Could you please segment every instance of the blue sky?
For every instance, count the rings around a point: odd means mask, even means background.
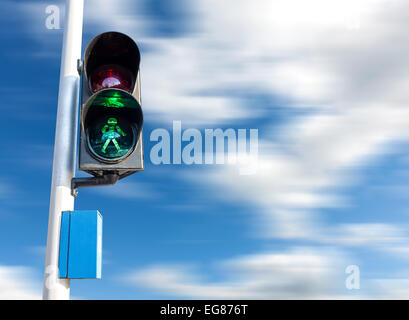
[[[85,0],[83,47],[98,33],[113,30],[127,33],[135,39],[141,50],[142,102],[144,113],[145,171],[131,176],[111,187],[80,190],[74,207],[80,210],[98,209],[104,216],[103,257],[103,280],[73,280],[70,286],[73,298],[97,299],[246,298],[409,298],[408,221],[409,113],[406,94],[408,85],[407,6],[404,1],[358,0],[352,5],[339,0],[260,0],[254,3],[238,0],[165,1]],[[0,178],[0,298],[40,298],[43,276],[61,47],[63,30],[47,30],[45,8],[52,3],[64,9],[64,1],[7,1],[0,3],[2,78],[3,142],[0,160],[4,171]],[[150,134],[156,127],[171,130],[173,121],[181,120],[183,129],[254,128],[259,130],[259,154],[256,174],[240,175],[236,165],[154,165],[150,159]],[[345,267],[356,264],[360,271],[360,290],[346,290]]]

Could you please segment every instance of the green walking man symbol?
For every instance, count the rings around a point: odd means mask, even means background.
[[[105,139],[105,142],[101,150],[104,153],[106,153],[106,149],[111,142],[111,140],[114,145],[119,153],[121,149],[116,139],[117,139],[121,138],[121,136],[126,136],[126,134],[117,124],[117,119],[115,118],[110,118],[107,120],[107,124],[103,127],[101,131],[103,135],[102,134],[102,138],[103,142]]]

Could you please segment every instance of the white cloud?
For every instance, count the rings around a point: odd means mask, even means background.
[[[378,299],[397,300],[405,300],[409,299],[409,279],[405,278],[396,278],[392,279],[375,279],[371,281],[371,291],[376,292],[374,298]]]
[[[40,286],[32,280],[32,275],[29,269],[23,267],[9,266],[0,266],[0,300],[26,300],[41,299],[41,293]]]
[[[182,37],[169,39],[142,39],[154,49],[142,58],[144,100],[147,112],[154,112],[158,121],[181,119],[185,122],[208,123],[261,115],[256,106],[245,105],[233,94],[226,94],[226,90],[235,90],[244,94],[250,94],[254,91],[280,95],[292,100],[290,106],[311,106],[341,110],[367,108],[369,103],[378,102],[380,97],[385,103],[397,97],[389,91],[396,91],[396,84],[403,87],[406,79],[403,69],[409,67],[397,48],[405,50],[390,39],[397,36],[404,44],[405,34],[401,25],[390,23],[390,14],[402,15],[401,8],[388,5],[386,1],[359,1],[353,5],[346,1],[308,1],[308,5],[303,1],[259,1],[250,4],[246,1],[225,1],[201,0],[196,7],[197,17],[192,32]],[[358,14],[362,25],[359,30],[348,30],[348,16]],[[309,8],[304,11],[292,10],[301,7]],[[394,63],[385,64],[393,58]],[[400,61],[398,70],[396,61]]]
[[[309,236],[307,231],[313,234],[318,230],[311,230],[311,223],[305,226],[304,221],[313,221],[311,210],[328,207],[341,206],[347,201],[337,195],[339,188],[354,181],[353,176],[357,169],[373,156],[386,151],[386,143],[409,138],[409,109],[405,108],[390,109],[386,108],[368,108],[357,110],[350,110],[341,113],[310,116],[286,127],[281,131],[282,139],[273,146],[265,141],[259,141],[258,171],[254,174],[245,176],[239,175],[237,167],[217,167],[212,171],[203,173],[202,180],[207,179],[226,191],[224,194],[230,194],[234,200],[246,200],[257,205],[264,218],[263,227],[266,223],[277,226],[277,231],[271,230],[267,231],[269,236],[297,237]]]
[[[141,13],[141,5],[144,1],[120,0],[86,0],[84,3],[84,21],[90,29],[83,29],[88,32],[93,31],[96,36],[99,32],[114,31],[124,32],[125,30],[132,31],[132,33],[136,38],[140,38],[146,33],[149,23],[146,17]]]
[[[144,287],[155,290],[175,296],[199,299],[330,299],[345,298],[346,295],[339,294],[344,288],[344,266],[339,265],[341,252],[325,250],[318,252],[309,248],[300,248],[289,252],[277,253],[267,253],[245,256],[223,262],[220,266],[224,273],[223,279],[228,279],[221,282],[209,282],[189,267],[183,266],[171,266],[167,265],[150,267],[143,270],[139,270],[124,279],[128,284]]]
[[[262,225],[268,235],[291,238],[310,237],[321,231],[319,227],[322,221],[314,218],[313,209],[343,205],[346,200],[336,195],[340,187],[352,182],[356,169],[374,156],[386,152],[390,142],[409,139],[409,110],[406,106],[407,76],[409,72],[409,65],[403,57],[408,49],[403,43],[406,36],[405,3],[401,1],[390,3],[383,1],[359,1],[352,6],[348,1],[309,1],[308,5],[301,1],[262,1],[254,5],[238,1],[208,6],[209,1],[203,1],[203,23],[208,29],[207,37],[220,45],[229,59],[217,61],[230,67],[232,61],[237,65],[218,78],[220,86],[253,84],[253,88],[264,88],[268,91],[292,98],[292,106],[312,106],[319,107],[311,114],[290,122],[278,130],[272,125],[270,134],[260,129],[260,150],[257,174],[250,176],[239,176],[236,168],[219,167],[210,174],[206,172],[202,175],[232,195],[235,202],[246,200],[257,205],[262,216]],[[351,31],[345,23],[345,16],[354,11],[359,12],[360,28]],[[299,15],[290,9],[308,7]],[[221,12],[230,12],[227,19]],[[269,142],[270,137],[276,144]]]
[[[327,241],[333,243],[337,243],[344,246],[365,246],[378,247],[382,249],[388,248],[388,250],[392,250],[395,247],[401,246],[407,243],[409,239],[407,236],[407,228],[400,226],[382,223],[355,223],[353,224],[345,224],[337,225],[333,231],[332,229],[332,234],[329,233],[323,236],[323,241]]]

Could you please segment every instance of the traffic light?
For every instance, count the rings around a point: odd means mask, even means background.
[[[136,44],[131,38],[124,34],[116,32],[106,32],[95,37],[86,48],[82,70],[82,81],[79,153],[79,169],[99,178],[116,176],[115,181],[133,173],[144,169],[142,132],[143,116],[141,105],[139,64],[140,66],[140,53]]]

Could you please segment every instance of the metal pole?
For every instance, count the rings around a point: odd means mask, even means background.
[[[60,220],[62,211],[70,211],[74,209],[74,198],[71,193],[71,180],[75,173],[78,118],[79,80],[79,75],[77,69],[77,60],[81,58],[82,30],[84,0],[66,0],[66,12],[62,52],[58,100],[58,105],[56,126],[51,191],[45,269],[43,292],[43,299],[51,300],[60,299],[70,299],[70,279],[59,279],[58,265],[59,255]]]

